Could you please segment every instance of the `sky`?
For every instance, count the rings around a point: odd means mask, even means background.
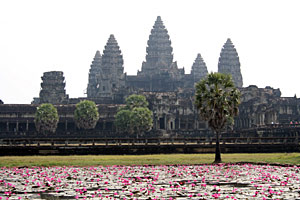
[[[88,74],[91,63],[97,50],[102,53],[110,34],[114,34],[122,52],[124,61],[124,71],[129,75],[135,75],[145,60],[147,41],[157,16],[161,16],[162,20],[168,31],[172,43],[174,58],[180,68],[184,67],[186,73],[190,73],[191,67],[198,53],[202,55],[209,71],[216,72],[221,49],[228,37],[232,40],[240,57],[241,71],[243,76],[244,86],[255,85],[262,87],[270,86],[274,88],[280,88],[283,96],[300,96],[299,78],[300,72],[300,1],[295,0],[154,0],[28,0],[0,0],[0,98],[6,104],[28,104],[39,95],[42,73],[49,71],[63,71],[66,83],[66,92],[71,98],[84,97],[88,82]]]

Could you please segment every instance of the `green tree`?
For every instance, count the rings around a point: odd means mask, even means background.
[[[131,134],[136,133],[138,138],[138,135],[142,135],[145,131],[149,131],[152,127],[153,125],[152,112],[147,108],[148,104],[147,100],[146,100],[145,96],[139,95],[135,95],[135,94],[126,98],[125,103],[126,101],[126,106],[120,108],[118,112],[115,117],[115,125],[118,131],[122,131],[127,132]]]
[[[131,133],[133,132],[132,119],[132,112],[129,110],[124,109],[120,109],[117,113],[115,117],[115,125],[117,129],[117,131],[121,131]]]
[[[80,128],[87,129],[91,129],[95,128],[96,125],[98,120],[99,120],[99,116],[98,109],[96,105],[93,101],[85,100],[76,104],[76,108],[74,112],[74,119],[77,127]]]
[[[238,115],[238,106],[240,102],[240,94],[239,90],[235,87],[230,75],[218,73],[211,73],[204,79],[196,84],[196,89],[195,104],[198,109],[200,113],[201,118],[207,121],[209,126],[215,131],[216,135],[216,144],[215,161],[216,163],[221,162],[221,154],[220,149],[219,136],[221,132],[229,123],[233,123],[233,118]]]
[[[148,108],[140,107],[135,107],[132,111],[132,125],[133,129],[137,132],[137,136],[140,135],[142,135],[143,132],[151,130],[153,123],[152,113]]]
[[[133,109],[138,107],[142,107],[146,108],[148,105],[148,103],[145,96],[141,95],[139,95],[133,94],[126,98],[125,103],[126,101],[126,109],[132,110]]]
[[[35,121],[36,130],[41,133],[48,133],[46,132],[54,133],[56,130],[59,119],[58,112],[57,114],[57,110],[52,104],[44,103],[46,104],[41,104],[38,108],[37,106],[37,110],[35,114],[35,118],[34,123]]]

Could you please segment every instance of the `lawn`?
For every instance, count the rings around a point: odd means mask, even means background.
[[[4,167],[37,166],[94,166],[101,165],[105,166],[114,165],[176,165],[209,164],[214,161],[214,154],[158,154],[156,155],[101,155],[93,156],[95,155],[77,156],[6,156],[0,157],[0,167],[6,166]],[[260,153],[256,154],[222,154],[223,163],[251,162],[279,163],[282,164],[300,164],[300,153]]]

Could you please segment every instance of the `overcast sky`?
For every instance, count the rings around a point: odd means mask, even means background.
[[[280,88],[283,96],[293,96],[297,94],[300,98],[300,0],[209,0],[205,1],[197,0],[152,0],[148,1],[140,0],[81,0],[0,0],[0,98],[6,103],[31,103],[32,99],[39,96],[41,77],[45,71],[63,71],[66,82],[66,91],[71,98],[84,97],[87,86],[90,65],[97,50],[102,53],[110,34],[114,34],[123,54],[125,71],[131,75],[136,74],[145,59],[147,41],[157,16],[160,15],[169,33],[173,48],[174,58],[180,68],[184,67],[186,73],[190,73],[191,66],[199,52],[208,66],[208,71],[217,71],[218,61],[221,49],[227,38],[231,39],[236,48],[240,58],[244,86],[253,85],[260,87],[270,86],[276,88]]]

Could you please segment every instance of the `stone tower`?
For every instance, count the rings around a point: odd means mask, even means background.
[[[146,62],[143,62],[141,72],[138,72],[138,76],[153,76],[161,74],[167,74],[172,77],[180,78],[184,74],[183,69],[178,69],[176,62],[173,62],[173,56],[170,38],[168,32],[163,23],[160,16],[158,16],[152,29],[147,44],[146,52],[147,52],[146,58]]]
[[[63,73],[64,72],[58,71],[51,71],[49,72],[44,72],[43,77],[41,77],[42,81],[41,86],[41,90],[39,96],[39,103],[43,103],[60,104],[64,104],[68,102],[68,95],[66,95],[64,78]]]
[[[103,52],[101,64],[99,72],[97,76],[96,75],[97,79],[96,83],[97,92],[95,96],[90,96],[93,97],[112,97],[114,93],[120,89],[121,88],[125,86],[125,80],[126,74],[124,74],[123,59],[123,55],[122,57],[121,51],[115,38],[114,35],[110,35],[104,50]]]
[[[92,62],[89,72],[89,77],[87,91],[87,96],[88,98],[92,98],[97,96],[97,90],[99,89],[98,80],[102,74],[102,71],[101,66],[102,62],[101,55],[99,51],[97,51],[95,55],[94,59]]]
[[[207,67],[201,55],[202,54],[197,54],[197,57],[194,62],[192,66],[191,73],[192,76],[194,80],[194,83],[198,82],[203,79],[203,78],[207,76],[208,72]]]
[[[236,87],[241,88],[243,85],[243,81],[241,72],[240,67],[239,57],[235,48],[233,44],[229,38],[228,38],[221,51],[218,66],[218,72],[220,73],[231,74],[232,76],[232,78]]]

